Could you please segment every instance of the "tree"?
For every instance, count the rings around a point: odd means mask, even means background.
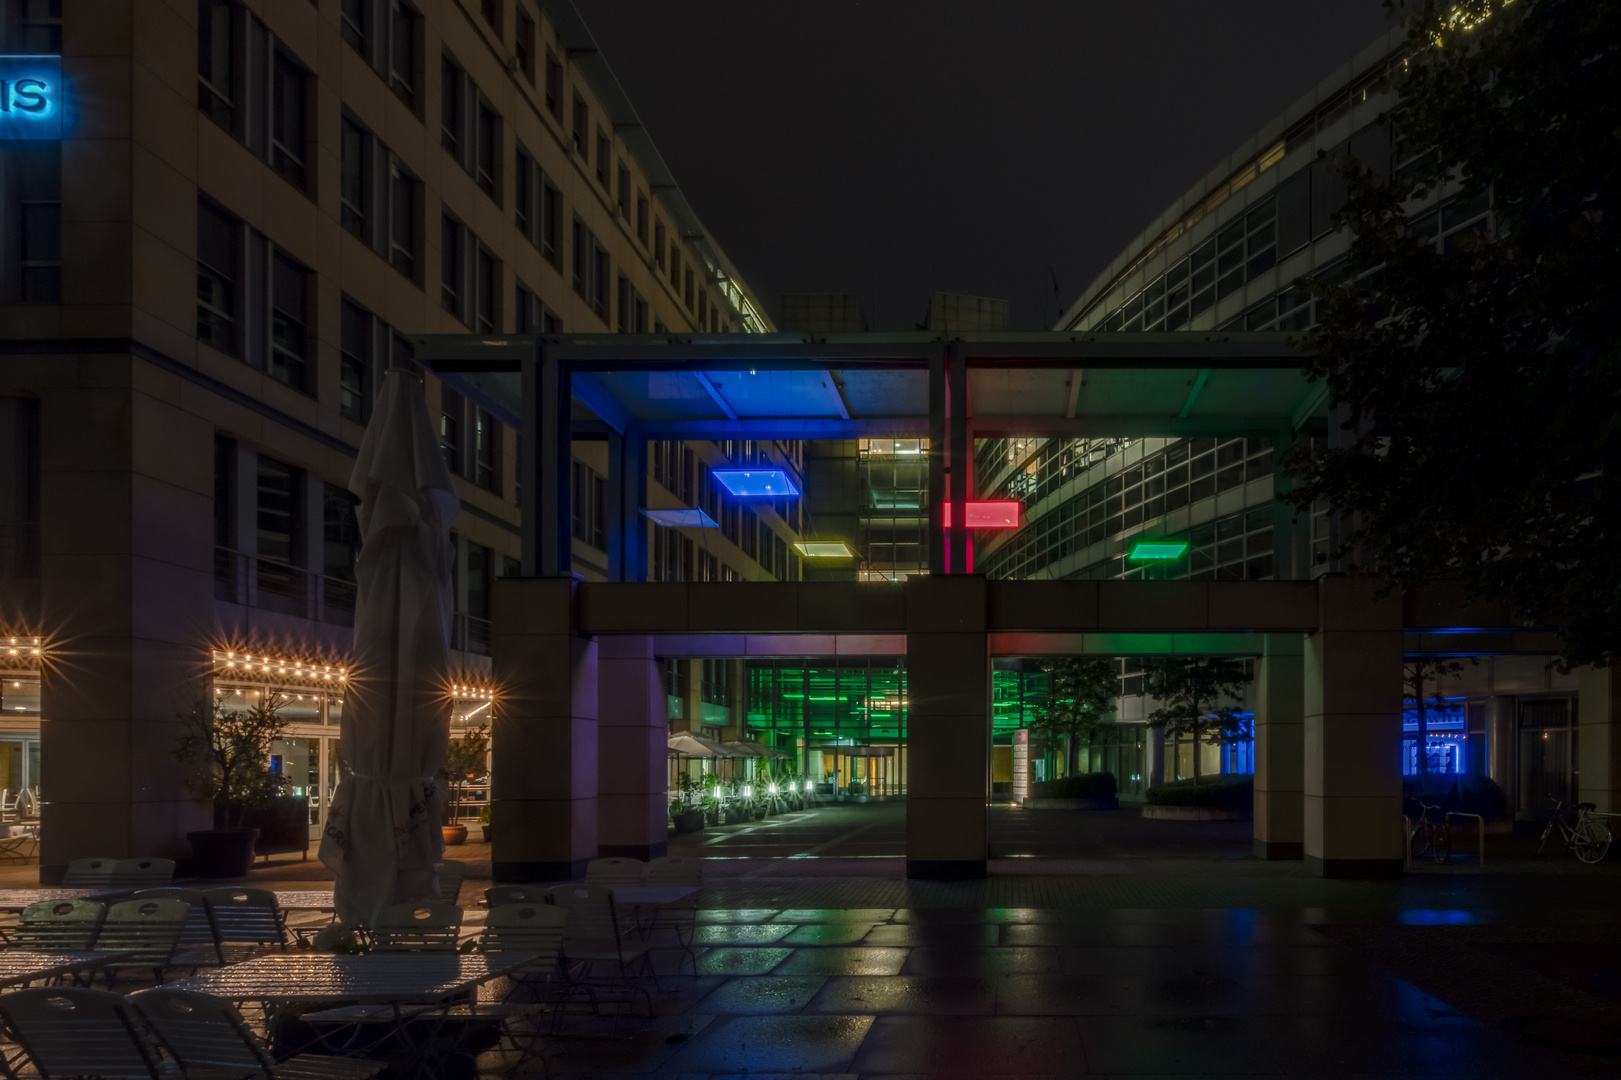
[[[444,766],[440,769],[440,775],[448,784],[450,796],[447,812],[447,821],[452,824],[458,822],[468,782],[488,772],[487,758],[490,742],[488,725],[467,729],[460,737],[449,740]]]
[[[178,761],[193,767],[185,782],[195,796],[213,801],[215,829],[239,829],[246,809],[263,807],[289,786],[289,779],[271,768],[272,742],[285,736],[290,722],[279,713],[286,700],[283,696],[266,692],[247,710],[228,709],[219,702],[200,700],[181,718],[185,729],[172,752]]]
[[[1143,692],[1161,701],[1161,706],[1147,715],[1149,725],[1163,730],[1173,741],[1185,735],[1193,738],[1193,778],[1196,784],[1200,779],[1200,744],[1229,745],[1250,740],[1253,736],[1243,723],[1238,702],[1251,678],[1241,661],[1218,657],[1173,657],[1149,657],[1144,663]]]
[[[1044,703],[1034,706],[1030,726],[1047,734],[1066,737],[1066,775],[1075,775],[1078,770],[1079,746],[1083,738],[1089,739],[1100,725],[1112,715],[1119,690],[1119,675],[1113,660],[1088,657],[1066,657],[1043,662],[1040,669],[1048,675],[1048,694]]]
[[[1345,271],[1309,283],[1318,299],[1318,326],[1306,336],[1311,376],[1326,380],[1338,446],[1291,453],[1290,468],[1301,481],[1290,498],[1301,509],[1323,499],[1349,524],[1344,550],[1403,588],[1434,580],[1461,580],[1468,597],[1507,602],[1523,619],[1557,627],[1564,665],[1609,663],[1621,642],[1621,495],[1609,481],[1621,471],[1621,160],[1621,6],[1601,0],[1399,0],[1391,5],[1410,28],[1393,80],[1401,105],[1383,120],[1394,131],[1397,162],[1420,148],[1426,152],[1386,177],[1350,162],[1350,198],[1339,219],[1353,241]],[[1455,209],[1489,204],[1492,213],[1478,228],[1435,241],[1416,216],[1434,195]]]

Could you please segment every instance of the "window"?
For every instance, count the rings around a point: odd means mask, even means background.
[[[199,339],[222,352],[237,353],[237,286],[241,265],[239,250],[240,224],[206,203],[198,203],[198,235],[197,334]]]
[[[596,143],[596,175],[598,182],[605,191],[609,190],[610,176],[611,141],[606,133],[599,126],[597,130]]]
[[[418,14],[406,0],[341,0],[339,11],[340,32],[343,38],[414,112],[416,107]],[[222,0],[204,0],[223,6]]]
[[[363,308],[346,299],[341,306],[339,393],[339,412],[346,418],[363,423],[369,419],[372,393],[373,317]]]
[[[519,144],[515,169],[515,222],[520,232],[541,251],[544,258],[556,267],[560,267],[561,195],[528,152]]]
[[[306,191],[309,183],[307,164],[311,147],[310,104],[310,70],[248,10],[217,0],[201,0],[199,5],[198,108],[264,160],[293,185]]]
[[[605,324],[608,320],[609,291],[611,287],[611,262],[605,249],[581,220],[574,219],[574,239],[573,289]]]
[[[370,38],[371,3],[367,0],[342,0],[339,11],[340,21],[340,31],[346,43],[363,55],[367,55],[367,44]]]
[[[572,464],[571,504],[573,537],[599,550],[606,551],[607,484],[605,479],[584,463],[576,460]]]
[[[480,0],[481,14],[484,20],[494,31],[497,38],[501,37],[503,33],[503,14],[504,0]]]
[[[593,312],[606,324],[608,320],[609,295],[611,276],[611,263],[607,252],[600,242],[593,241],[593,261],[595,273],[595,280],[591,301]]]
[[[694,276],[692,271],[689,267],[684,273],[683,297],[685,305],[689,310],[694,310]]]
[[[441,143],[458,161],[462,160],[465,138],[465,79],[462,70],[448,57],[442,57],[441,70]]]
[[[464,471],[462,463],[464,418],[466,409],[465,401],[461,394],[447,386],[441,385],[440,444],[447,468],[455,475],[462,475]]]
[[[469,541],[466,545],[466,600],[465,613],[473,619],[488,620],[491,614],[490,593],[490,579],[494,561],[490,548]],[[488,652],[487,629],[481,629],[477,633],[482,640],[474,639],[474,632],[470,630],[467,645],[472,652]]]
[[[553,312],[529,289],[520,282],[515,287],[515,333],[563,333],[562,320]]]
[[[631,176],[629,168],[622,161],[618,167],[616,181],[617,187],[616,196],[618,209],[622,217],[628,225],[631,219]]]
[[[538,187],[540,239],[539,245],[542,254],[555,268],[562,270],[562,237],[561,230],[562,208],[562,196],[560,190],[542,173]]]
[[[657,221],[654,227],[653,253],[655,266],[659,272],[663,272],[666,265],[666,227],[662,221]]]
[[[202,0],[199,6],[199,108],[225,130],[234,130],[237,85],[236,44],[236,16],[240,9],[225,0]],[[346,16],[352,0],[345,0],[344,11]]]
[[[443,215],[442,220],[441,243],[441,299],[444,309],[463,319],[464,237],[464,226],[448,215]]]
[[[473,471],[471,478],[480,488],[500,494],[500,469],[503,437],[501,423],[483,408],[475,407],[473,411],[474,428]]]
[[[649,306],[645,300],[624,274],[618,276],[617,316],[618,320],[617,331],[624,333],[647,333]]]
[[[573,123],[570,135],[570,144],[573,151],[582,157],[585,163],[589,165],[589,109],[584,99],[576,93],[573,104]]]
[[[273,168],[300,189],[305,188],[306,120],[306,95],[308,76],[302,66],[283,49],[278,47],[273,52],[271,159]]]
[[[53,304],[60,303],[61,279],[61,142],[21,142],[0,143],[0,303]]]
[[[420,19],[417,13],[401,0],[389,0],[390,35],[386,68],[388,83],[398,98],[416,110],[417,104],[418,69],[417,58],[419,51],[417,44],[420,32]]]
[[[649,225],[650,209],[648,197],[645,193],[638,192],[636,198],[636,219],[635,230],[638,238],[644,247],[649,246]]]
[[[305,269],[282,252],[276,250],[272,257],[271,280],[271,342],[270,361],[267,371],[272,377],[296,389],[305,389],[308,336],[306,309],[308,303],[309,275]]]
[[[500,201],[499,182],[501,174],[501,126],[499,117],[487,100],[480,96],[477,113],[477,142],[474,155],[475,168],[474,174],[479,187],[494,200]]]
[[[348,115],[343,117],[340,127],[340,209],[342,226],[411,280],[416,281],[418,193],[418,182],[384,144]]]
[[[418,280],[416,271],[417,245],[417,223],[420,211],[419,184],[398,161],[390,156],[390,199],[389,260],[394,267],[413,281]]]
[[[499,330],[498,298],[501,274],[499,261],[485,247],[479,246],[476,253],[475,304],[475,320],[472,327],[478,332],[483,333]]]
[[[671,287],[679,290],[681,279],[681,253],[677,242],[672,236],[669,247],[669,268]]]
[[[535,83],[536,77],[535,57],[536,43],[535,22],[529,15],[520,1],[516,10],[514,46],[519,69],[532,87]]]
[[[256,551],[258,558],[288,565],[301,565],[303,553],[300,541],[302,533],[301,495],[303,471],[258,454],[256,461]]]
[[[1,28],[5,33],[0,39],[7,53],[29,55],[56,55],[62,53],[62,26],[63,0],[14,0],[8,5],[0,5],[0,19],[4,19],[5,25]]]
[[[563,73],[562,64],[554,53],[548,48],[546,59],[544,94],[546,108],[560,123],[562,120],[562,93]]]
[[[370,170],[367,152],[367,134],[351,120],[344,118],[341,123],[340,142],[340,197],[341,223],[346,230],[357,236],[364,238],[367,232],[367,213],[369,209]]]

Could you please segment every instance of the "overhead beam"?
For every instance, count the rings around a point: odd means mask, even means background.
[[[693,371],[693,375],[729,420],[738,420],[737,414],[723,396],[718,386],[702,371]]]
[[[1198,398],[1209,378],[1210,374],[1210,369],[1201,369],[1197,375],[1179,414],[1179,418],[1184,419],[1188,418],[1194,409]]]
[[[843,389],[830,370],[824,370],[822,374],[833,395],[835,404],[841,418],[847,422],[851,418],[847,400],[845,399]]]
[[[1084,374],[1082,369],[1077,368],[1072,371],[1069,382],[1066,406],[1064,414],[1064,419],[1071,419],[1075,417]]]

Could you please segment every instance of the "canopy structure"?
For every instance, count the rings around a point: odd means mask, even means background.
[[[608,568],[610,580],[641,581],[647,562],[641,515],[647,508],[646,440],[927,438],[930,476],[929,573],[969,571],[967,529],[948,529],[946,520],[964,521],[973,490],[974,439],[992,438],[1289,436],[1324,410],[1325,386],[1307,380],[1299,348],[1284,333],[1054,333],[1017,334],[693,335],[426,336],[416,340],[416,356],[495,411],[537,434],[520,466],[525,507],[524,573],[539,576],[567,575],[571,569],[570,443],[579,439],[607,439],[609,446]]]
[[[721,744],[733,757],[766,760],[778,760],[785,759],[789,756],[771,747],[756,742],[744,740],[726,741]]]
[[[702,736],[685,733],[677,733],[668,737],[668,748],[670,756],[676,756],[709,759],[736,756],[729,753],[719,744]]]

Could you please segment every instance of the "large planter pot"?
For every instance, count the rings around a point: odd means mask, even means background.
[[[445,845],[450,846],[462,845],[467,841],[468,830],[465,825],[457,824],[442,826],[442,834]]]
[[[491,830],[492,826],[488,824],[481,825],[482,841],[486,843],[491,843]]]
[[[849,796],[853,801],[860,804],[864,804],[868,802],[870,797],[866,793]]]
[[[1117,797],[1101,798],[1025,798],[1023,808],[1038,810],[1113,810],[1119,808],[1119,802]]]
[[[1174,821],[1234,821],[1247,820],[1252,816],[1250,811],[1236,808],[1216,807],[1144,805],[1142,815],[1144,819]]]
[[[187,835],[193,850],[192,870],[198,877],[211,879],[234,878],[246,875],[251,866],[259,830],[251,829],[189,831]]]
[[[704,812],[700,809],[693,809],[674,815],[675,828],[678,833],[693,833],[704,830]]]

